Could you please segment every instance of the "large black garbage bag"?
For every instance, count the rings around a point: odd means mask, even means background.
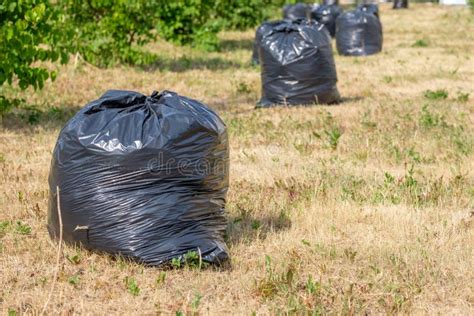
[[[394,0],[393,9],[401,9],[408,8],[408,0]]]
[[[301,20],[299,21],[288,21],[277,25],[264,35],[260,43],[260,51],[262,90],[262,97],[257,107],[267,107],[277,104],[291,105],[304,104],[329,104],[338,102],[340,97],[336,86],[337,77],[330,36],[323,26],[313,21]]]
[[[335,22],[337,18],[342,12],[342,8],[334,4],[328,5],[322,4],[324,5],[314,6],[311,12],[311,18],[324,25],[327,29],[332,37],[334,37],[336,32],[336,24]]]
[[[264,22],[257,28],[253,45],[252,60],[251,58],[252,63],[256,65],[259,64],[259,48],[260,42],[264,34],[271,30],[272,28],[278,24],[283,23],[285,23],[282,21],[268,21]]]
[[[191,250],[201,255],[203,261],[218,264],[227,259],[227,249],[223,239],[226,223],[224,211],[228,180],[228,144],[225,124],[213,111],[197,101],[180,96],[172,92],[155,93],[148,97],[136,92],[111,90],[79,111],[60,132],[53,155],[49,179],[50,193],[48,220],[48,229],[52,238],[58,238],[59,232],[56,187],[60,188],[60,204],[64,241],[75,244],[80,244],[87,248],[124,256],[148,265],[158,265],[167,263],[173,258],[181,258]]]
[[[339,54],[350,56],[361,56],[375,54],[381,51],[383,40],[382,26],[380,20],[373,14],[356,10],[341,14],[336,21],[336,44]]]
[[[292,20],[307,19],[309,15],[310,8],[308,4],[302,3],[298,3],[291,5],[292,4],[285,5],[283,8],[283,18],[286,19]]]
[[[360,4],[362,5],[358,5],[356,9],[357,11],[361,11],[367,13],[373,14],[379,18],[379,8],[377,4]]]

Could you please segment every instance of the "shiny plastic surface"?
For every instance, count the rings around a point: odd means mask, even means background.
[[[331,37],[335,37],[336,27],[336,20],[339,15],[343,12],[342,8],[335,4],[323,4],[318,6],[314,6],[311,12],[311,18],[324,25],[330,33]]]
[[[310,104],[326,104],[337,103],[340,99],[336,84],[337,77],[330,36],[324,26],[314,21],[301,20],[297,21],[284,21],[265,33],[260,43],[260,53],[262,88],[262,97],[257,107],[267,107],[279,104],[287,105]]]
[[[173,258],[180,258],[189,251],[200,253],[203,261],[219,264],[228,258],[224,237],[226,227],[225,204],[228,185],[228,144],[226,127],[218,115],[198,101],[179,96],[172,92],[154,93],[148,97],[136,92],[111,90],[79,111],[60,132],[53,154],[49,178],[50,194],[48,217],[48,229],[52,238],[58,238],[59,232],[56,187],[60,187],[60,204],[64,241],[75,244],[80,243],[86,248],[124,256],[148,265],[160,265],[168,262]]]
[[[377,4],[371,3],[369,4],[361,4],[357,6],[356,10],[359,11],[371,14],[373,14],[379,18],[379,8]]]
[[[379,53],[382,49],[383,39],[382,26],[378,17],[373,14],[357,10],[341,14],[336,21],[336,43],[337,49],[340,55],[353,56],[364,56]]]
[[[267,21],[265,22],[264,22],[257,28],[253,45],[252,57],[251,62],[256,65],[260,63],[259,58],[259,48],[260,42],[264,34],[271,30],[273,27],[281,23],[286,23],[282,21]]]
[[[283,19],[296,20],[309,18],[310,8],[311,7],[307,4],[303,3],[298,3],[294,4],[289,4],[284,6],[283,9]]]

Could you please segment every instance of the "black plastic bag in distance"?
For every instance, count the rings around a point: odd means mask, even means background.
[[[357,6],[356,10],[359,11],[367,13],[373,14],[379,18],[379,8],[377,4],[370,3],[372,4],[361,4]]]
[[[339,102],[340,96],[336,85],[337,77],[330,36],[324,26],[314,21],[304,20],[297,21],[284,21],[265,33],[261,41],[259,50],[261,66],[262,97],[257,107],[269,107],[276,104],[291,105],[330,104]]]
[[[168,263],[173,258],[182,258],[187,253],[193,251],[201,255],[204,262],[218,264],[228,259],[228,252],[224,240],[226,225],[225,208],[226,194],[228,187],[228,144],[226,127],[217,114],[199,102],[167,91],[146,96],[136,92],[111,90],[79,111],[61,130],[53,154],[49,178],[50,194],[48,221],[48,230],[53,238],[59,238],[59,227],[56,186],[60,189],[60,208],[63,227],[63,241],[82,245],[86,248],[124,256],[145,264],[154,266]]]
[[[393,9],[401,9],[408,8],[408,0],[394,0]]]
[[[315,5],[311,12],[311,18],[324,25],[327,29],[332,37],[334,37],[336,32],[336,20],[338,16],[343,12],[342,8],[335,4],[331,4],[327,5],[323,4],[321,5]]]
[[[340,55],[353,56],[364,56],[379,53],[382,49],[383,38],[382,27],[380,20],[376,15],[358,10],[342,13],[336,21],[336,43],[337,49]]]
[[[295,4],[289,4],[284,6],[283,9],[283,19],[296,20],[303,19],[307,19],[309,16],[310,11],[310,7],[308,4],[302,3],[297,3]]]

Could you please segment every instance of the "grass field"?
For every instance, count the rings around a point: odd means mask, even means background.
[[[3,118],[0,129],[0,309],[2,314],[39,314],[46,304],[47,314],[123,314],[188,313],[219,314],[335,313],[339,314],[372,313],[474,314],[474,16],[468,9],[441,7],[434,5],[412,5],[409,10],[393,10],[383,4],[381,14],[384,31],[384,48],[381,54],[363,58],[335,57],[339,79],[338,87],[345,100],[341,105],[253,110],[260,95],[260,71],[249,64],[253,31],[224,33],[222,52],[207,54],[159,42],[147,48],[161,57],[156,64],[145,68],[122,67],[100,70],[76,58],[61,69],[58,79],[40,91],[20,94],[12,89],[6,91],[12,96],[24,97],[32,106],[17,110]],[[59,129],[76,110],[109,89],[136,90],[145,93],[167,89],[204,101],[220,113],[228,126],[231,149],[231,176],[227,207],[229,222],[227,238],[232,258],[231,268],[198,270],[189,268],[163,271],[65,245],[59,267],[56,263],[57,245],[50,240],[46,228],[49,162]]]

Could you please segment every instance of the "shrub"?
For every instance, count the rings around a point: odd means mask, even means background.
[[[157,20],[157,29],[159,34],[166,40],[182,45],[191,45],[208,50],[216,49],[218,45],[217,33],[222,27],[221,21],[212,17],[215,6],[215,1],[211,0],[181,0],[165,2],[157,8],[158,12]]]
[[[49,70],[43,66],[35,64],[39,61],[50,61],[54,62],[58,60],[62,63],[68,62],[68,48],[67,34],[63,29],[64,18],[58,9],[50,5],[48,0],[39,0],[11,1],[3,0],[0,4],[0,86],[6,82],[11,85],[16,81],[21,90],[31,86],[35,89],[41,89],[48,78],[55,79],[57,73]],[[8,107],[6,99],[2,97],[2,109]]]
[[[136,64],[142,64],[147,62],[147,55],[136,50],[133,46],[146,44],[155,37],[152,31],[155,25],[157,1],[129,0],[93,0],[89,1],[69,0],[60,0],[59,4],[66,15],[69,25],[75,35],[73,50],[79,52],[85,60],[95,65],[103,67],[111,66],[119,63]]]

